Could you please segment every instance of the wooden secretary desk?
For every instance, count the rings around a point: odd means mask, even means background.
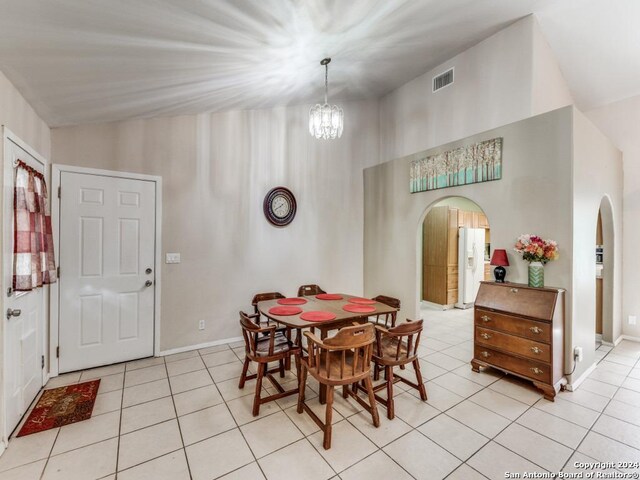
[[[564,352],[564,290],[555,288],[533,288],[526,285],[510,283],[481,282],[474,306],[474,357],[471,363],[473,371],[478,372],[480,366],[490,366],[525,379],[533,381],[534,386],[542,390],[545,399],[552,401],[559,389],[563,378]]]

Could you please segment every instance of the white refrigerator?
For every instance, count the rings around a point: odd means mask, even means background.
[[[474,302],[481,282],[484,278],[484,259],[485,237],[485,230],[478,228],[471,228],[461,227],[459,231],[458,266],[458,302],[454,305],[458,308],[468,308],[472,306]]]

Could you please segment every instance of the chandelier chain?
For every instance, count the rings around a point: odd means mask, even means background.
[[[328,63],[326,63],[325,66],[325,104],[328,104]]]

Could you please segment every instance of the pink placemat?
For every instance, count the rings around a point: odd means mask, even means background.
[[[273,315],[286,316],[296,315],[302,312],[301,308],[293,306],[276,306],[271,308],[270,308],[268,312]]]
[[[278,298],[277,303],[281,305],[299,305],[306,304],[307,300],[303,298],[295,297],[293,298],[287,298],[279,299]]]
[[[343,310],[354,313],[371,313],[376,311],[375,307],[366,305],[348,304],[343,306]]]
[[[307,311],[300,315],[300,318],[303,320],[317,322],[332,320],[338,317],[334,313],[326,311]]]
[[[367,298],[355,297],[353,297],[347,300],[351,303],[362,305],[372,305],[376,303],[375,301]]]
[[[343,296],[339,294],[330,294],[324,293],[326,294],[320,294],[316,295],[316,298],[322,300],[339,300],[343,299]]]

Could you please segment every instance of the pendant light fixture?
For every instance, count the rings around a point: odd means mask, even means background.
[[[337,105],[329,105],[328,100],[328,65],[331,61],[331,58],[325,58],[319,63],[325,67],[325,90],[324,105],[317,104],[310,109],[309,116],[309,128],[310,134],[316,138],[333,139],[341,137],[343,130],[343,124],[344,118],[343,109]]]

